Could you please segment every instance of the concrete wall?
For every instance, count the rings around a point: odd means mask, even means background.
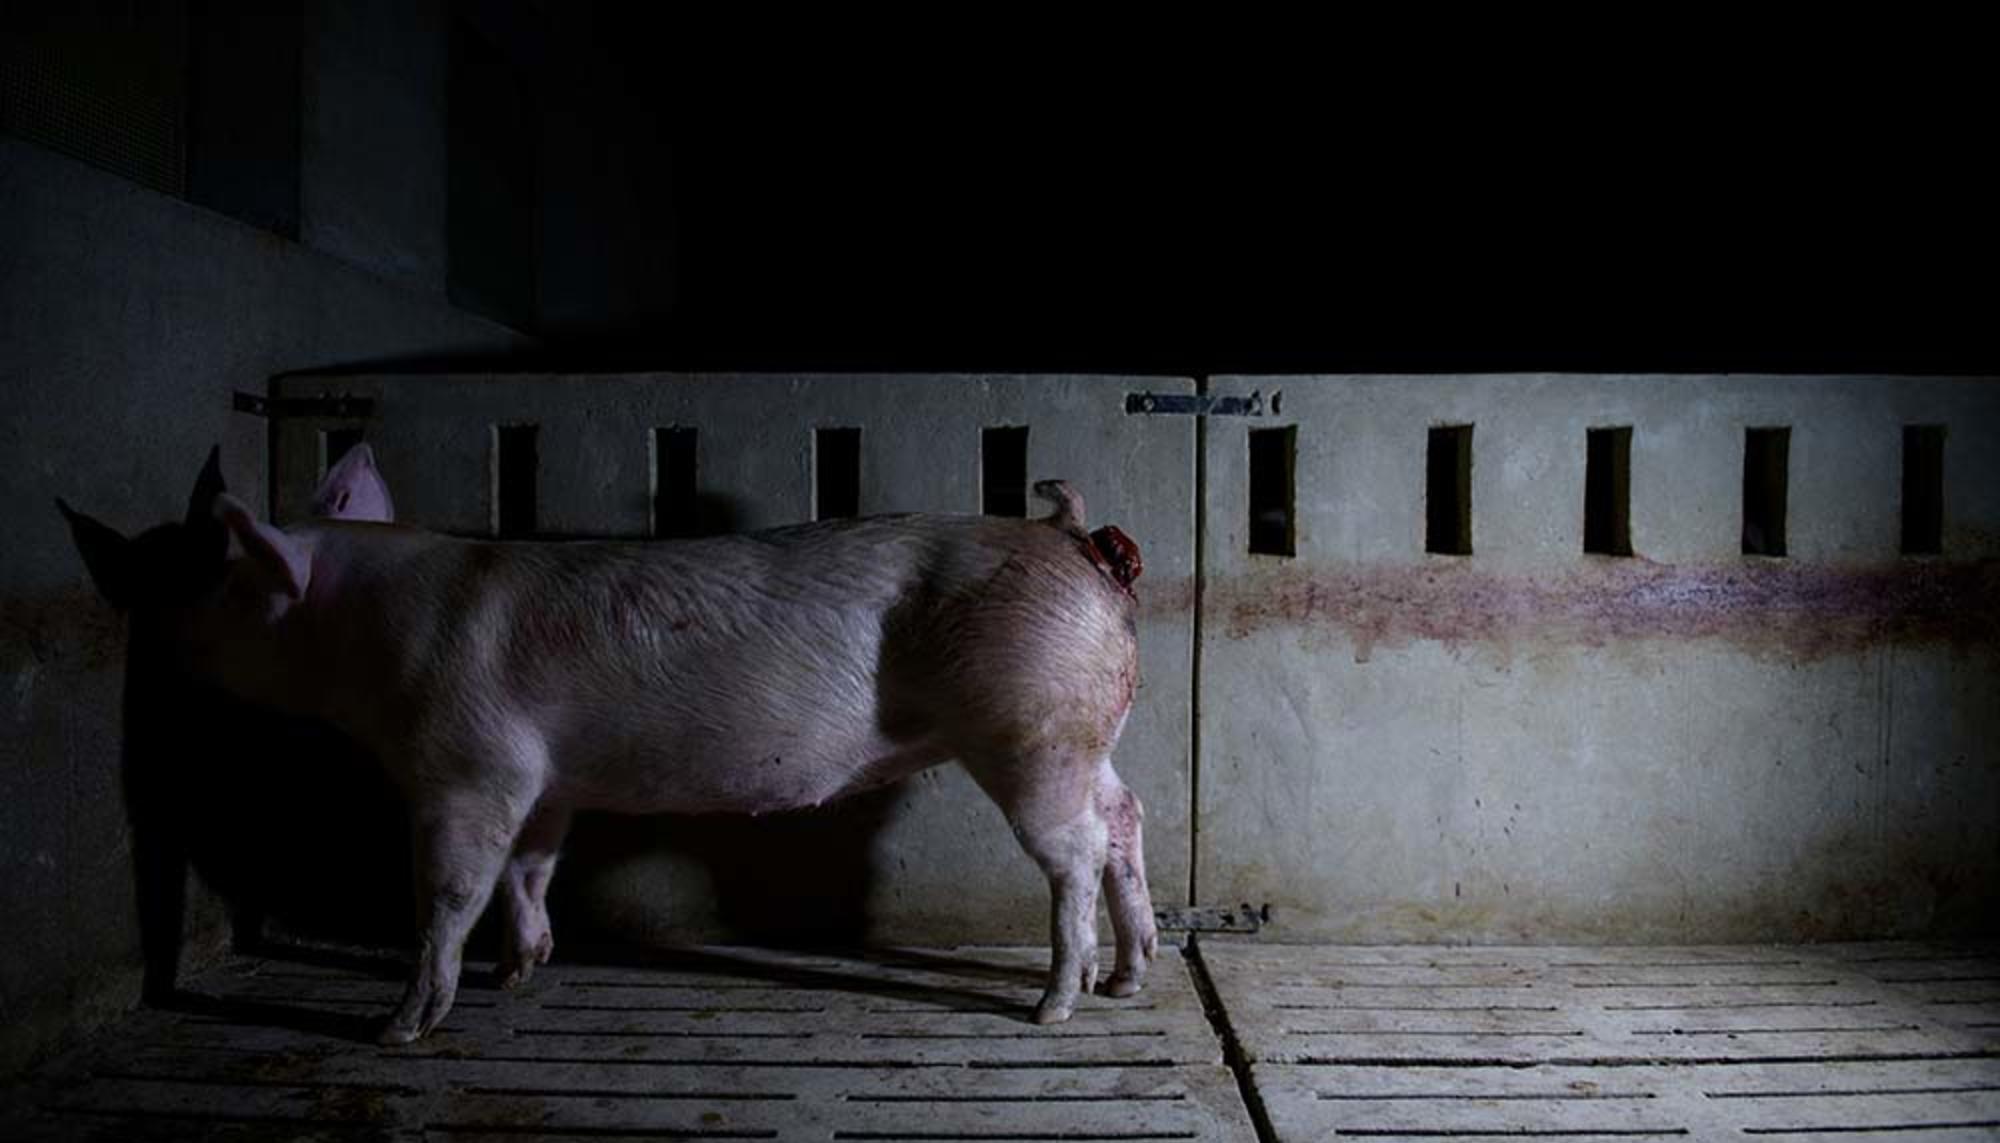
[[[276,372],[391,357],[504,349],[519,340],[508,331],[254,229],[15,140],[0,139],[0,449],[9,494],[0,509],[5,556],[0,562],[0,678],[5,678],[8,731],[0,737],[0,913],[8,919],[8,952],[0,961],[0,1072],[131,1003],[140,977],[130,843],[121,790],[121,681],[126,640],[118,617],[94,595],[51,498],[58,495],[128,531],[177,517],[206,448],[220,441],[230,487],[261,507],[265,486],[265,422],[229,411],[232,390],[259,392]]]
[[[381,402],[367,425],[409,521],[480,534],[492,521],[492,424],[541,425],[539,518],[551,534],[645,534],[651,426],[690,425],[702,432],[701,487],[711,527],[750,529],[805,519],[811,511],[813,425],[864,427],[863,511],[976,509],[978,425],[1030,424],[1034,475],[1066,474],[1145,545],[1146,690],[1119,764],[1149,803],[1149,862],[1159,903],[1272,905],[1275,938],[1381,941],[1716,941],[1856,937],[1991,927],[2000,892],[2000,755],[1994,751],[2000,384],[1950,379],[1552,376],[1229,378],[1213,383],[1218,394],[1264,393],[1266,413],[1206,421],[1200,591],[1186,549],[1192,503],[1187,417],[1124,415],[1124,392],[1186,385],[1159,379],[612,375],[289,378],[286,393],[361,392]],[[563,924],[649,940],[782,934],[940,941],[1039,937],[1041,888],[977,793],[948,770],[882,801],[782,825],[701,821],[594,823],[579,831],[555,899]],[[1425,553],[1426,431],[1440,424],[1473,425],[1471,556]],[[1744,432],[1790,426],[1788,555],[1780,560],[1740,553]],[[1295,426],[1296,554],[1247,552],[1248,431]],[[1630,427],[1630,558],[1582,552],[1586,430]],[[1945,427],[1944,555],[1898,554],[1903,426]],[[281,509],[301,507],[319,472],[319,432],[358,423],[287,421],[277,459]],[[1181,651],[1199,612],[1199,667]]]
[[[1990,381],[1840,377],[1379,376],[1217,379],[1216,393],[1261,391],[1279,407],[1264,418],[1215,418],[1207,424],[1197,869],[1202,898],[1272,904],[1277,937],[1364,941],[1726,941],[1855,937],[1992,927],[2000,913],[2000,632],[1994,559],[2000,556],[2000,385]],[[1247,552],[1247,431],[1296,424],[1297,556]],[[1425,553],[1425,431],[1439,424],[1473,424],[1473,555]],[[1746,427],[1791,426],[1788,557],[1743,556],[1739,520]],[[1631,559],[1582,553],[1586,429],[1622,424],[1631,427]],[[1943,556],[1898,555],[1903,425],[1945,425]]]

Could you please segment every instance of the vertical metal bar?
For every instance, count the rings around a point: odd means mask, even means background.
[[[1194,908],[1200,901],[1199,862],[1200,858],[1202,729],[1203,631],[1206,551],[1207,485],[1207,417],[1196,417],[1194,428],[1194,520],[1192,637],[1190,701],[1190,814],[1187,905]],[[1195,378],[1196,401],[1206,404],[1209,393],[1209,379],[1206,375]]]

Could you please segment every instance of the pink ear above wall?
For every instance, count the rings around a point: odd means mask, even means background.
[[[310,509],[314,517],[387,523],[394,521],[394,509],[392,497],[374,462],[372,450],[365,442],[354,446],[331,467],[312,499]]]

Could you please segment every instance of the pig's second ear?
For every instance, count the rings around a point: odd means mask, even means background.
[[[394,507],[388,488],[375,465],[370,447],[364,443],[353,445],[332,467],[312,499],[310,509],[312,516],[388,523],[394,521]]]
[[[303,598],[309,585],[311,573],[310,552],[294,538],[273,527],[257,521],[243,503],[224,492],[216,500],[215,515],[239,544],[257,572],[268,580],[272,589],[287,595],[295,600]]]
[[[99,592],[111,603],[122,610],[130,607],[132,597],[131,541],[113,529],[86,515],[75,511],[59,497],[55,502],[69,524],[74,541]]]
[[[220,468],[219,445],[212,447],[191,494],[185,521],[190,526],[196,526],[214,518],[216,499],[227,492]]]

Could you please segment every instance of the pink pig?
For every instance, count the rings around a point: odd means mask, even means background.
[[[465,938],[498,885],[508,910],[502,980],[521,983],[553,950],[545,894],[572,811],[761,813],[815,806],[957,759],[998,806],[1051,885],[1053,957],[1036,1022],[1063,1022],[1096,979],[1097,895],[1103,885],[1117,945],[1109,994],[1132,995],[1158,945],[1143,866],[1140,805],[1110,764],[1136,684],[1132,547],[1084,534],[1082,499],[1060,481],[1035,486],[1058,510],[1045,520],[911,515],[832,521],[749,534],[670,542],[484,543],[392,525],[391,499],[365,445],[336,464],[312,502],[326,516],[284,531],[259,522],[225,489],[212,452],[183,521],[129,539],[59,502],[99,590],[174,645],[186,670],[244,698],[328,721],[377,753],[407,797],[412,819],[421,960],[381,1040],[406,1044],[435,1028],[453,1005]]]

